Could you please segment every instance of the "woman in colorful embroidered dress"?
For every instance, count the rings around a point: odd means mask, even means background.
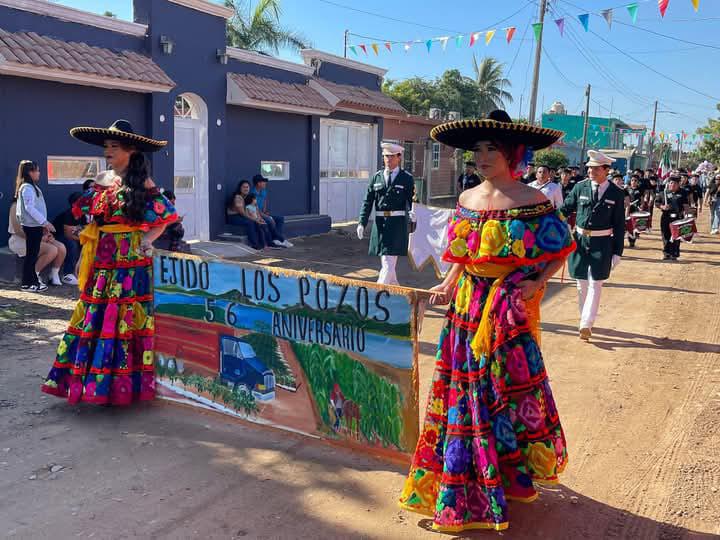
[[[431,133],[434,139],[447,145],[475,151],[480,171],[486,180],[480,185],[463,193],[449,228],[449,246],[444,259],[454,263],[445,280],[434,288],[433,303],[450,303],[439,342],[436,364],[424,423],[400,502],[403,508],[434,517],[433,529],[450,532],[471,529],[505,529],[508,525],[508,500],[531,501],[538,497],[533,483],[554,483],[567,463],[566,444],[539,347],[539,304],[547,282],[575,247],[566,222],[542,193],[516,181],[529,149],[544,148],[559,138],[562,132],[514,124],[504,111],[494,111],[487,120],[452,122],[435,127]]]
[[[153,336],[154,332],[151,245],[168,224],[176,220],[176,212],[149,177],[147,161],[142,152],[158,150],[167,143],[135,134],[127,121],[117,121],[109,128],[74,128],[70,134],[87,143],[103,146],[105,158],[112,169],[98,176],[92,189],[86,192],[73,206],[74,216],[89,215],[93,221],[79,234],[83,246],[78,279],[81,295],[66,331],[58,346],[56,358],[42,389],[45,393],[68,398],[70,403],[87,402],[100,404],[127,405],[136,400],[151,400],[155,393],[153,362]]]

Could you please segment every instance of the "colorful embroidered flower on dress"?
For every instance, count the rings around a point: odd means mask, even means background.
[[[123,257],[127,257],[128,254],[130,250],[130,244],[129,240],[125,237],[123,237],[120,243],[120,253]]]
[[[466,238],[470,234],[471,230],[471,226],[470,222],[466,220],[463,220],[456,223],[454,230],[456,236],[460,238]]]
[[[471,256],[476,254],[478,249],[480,245],[480,234],[476,231],[472,231],[468,236],[466,240],[468,251]]]
[[[541,249],[549,251],[559,251],[567,242],[569,234],[568,225],[553,216],[553,218],[542,220],[541,224],[536,236],[538,245]]]
[[[518,407],[518,417],[531,431],[537,431],[542,425],[544,419],[540,405],[536,398],[531,395],[527,395],[520,403]]]
[[[462,257],[467,254],[468,249],[466,241],[464,239],[457,237],[450,244],[450,250],[452,254],[456,257]]]
[[[485,255],[496,256],[502,249],[505,246],[507,237],[500,222],[496,220],[489,220],[483,225],[481,236],[481,242],[479,252],[480,255]]]
[[[556,474],[557,456],[554,448],[549,448],[542,442],[536,442],[529,445],[528,458],[528,463],[535,473],[540,476],[546,478],[552,477]]]
[[[526,249],[523,241],[518,239],[513,241],[511,247],[512,253],[516,256],[520,258],[524,258],[526,253]]]
[[[153,208],[154,212],[160,216],[162,216],[166,209],[165,204],[162,202],[156,199],[153,204]]]
[[[463,315],[467,313],[470,305],[470,301],[473,288],[472,281],[466,278],[458,287],[455,300],[455,307],[458,315]]]
[[[525,224],[521,220],[515,219],[510,222],[510,224],[508,228],[511,239],[516,240],[522,239],[526,230]]]
[[[526,250],[530,250],[535,244],[535,236],[533,232],[531,230],[527,229],[524,233],[522,238],[523,240],[524,246]]]
[[[97,260],[102,263],[108,263],[112,260],[117,248],[117,245],[113,234],[104,234],[98,244],[96,255]]]

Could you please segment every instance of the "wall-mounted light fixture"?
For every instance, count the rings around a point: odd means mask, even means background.
[[[174,47],[174,43],[168,36],[162,35],[160,37],[160,46],[161,44],[163,54],[167,55],[171,55]]]
[[[216,51],[216,55],[217,59],[220,64],[225,65],[228,63],[228,56],[225,49],[217,49]]]

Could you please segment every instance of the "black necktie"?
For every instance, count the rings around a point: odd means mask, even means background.
[[[597,185],[592,185],[592,203],[595,204],[598,202],[598,198],[599,186]]]

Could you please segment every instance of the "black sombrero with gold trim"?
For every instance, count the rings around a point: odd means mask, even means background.
[[[126,120],[117,120],[112,125],[107,128],[89,127],[75,127],[70,130],[71,136],[81,141],[98,146],[103,146],[106,140],[116,140],[133,146],[142,152],[154,152],[166,146],[167,141],[157,140],[151,138],[136,134],[133,129],[131,123]]]
[[[562,131],[523,124],[513,122],[507,113],[501,110],[497,110],[490,113],[486,119],[472,119],[447,122],[434,127],[430,133],[431,137],[438,142],[453,147],[471,151],[475,151],[481,141],[495,141],[526,145],[536,150],[548,147],[564,135]]]

